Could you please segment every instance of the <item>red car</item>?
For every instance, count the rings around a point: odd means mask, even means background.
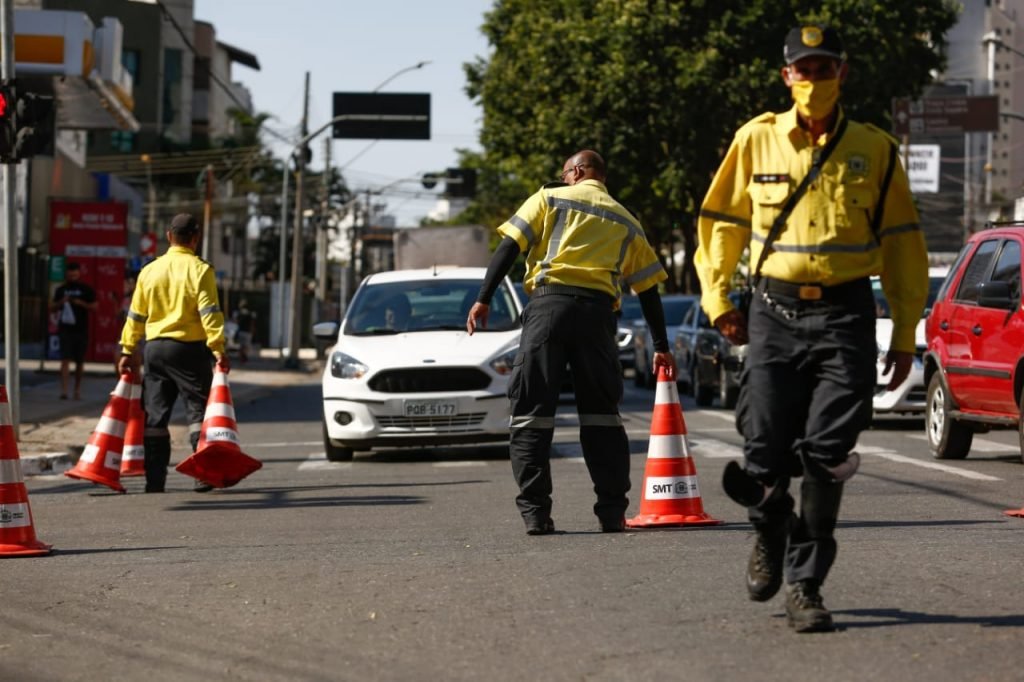
[[[927,389],[926,430],[932,454],[939,459],[962,459],[969,454],[974,433],[997,428],[1017,428],[1024,453],[1024,424],[1021,407],[1024,378],[1024,312],[1021,305],[1022,283],[1022,250],[1024,246],[1024,222],[1003,222],[972,235],[959,254],[937,296],[926,322],[927,351],[924,358],[924,376]]]

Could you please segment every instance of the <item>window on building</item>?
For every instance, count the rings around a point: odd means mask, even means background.
[[[177,121],[180,115],[180,109],[182,97],[182,85],[183,57],[182,50],[178,49],[164,48],[164,72],[162,97],[163,101],[163,109],[162,124],[171,125]]]

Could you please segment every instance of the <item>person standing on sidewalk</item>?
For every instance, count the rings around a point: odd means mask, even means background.
[[[567,362],[572,373],[580,425],[580,442],[597,498],[594,508],[602,532],[623,532],[630,485],[629,441],[617,408],[624,392],[616,338],[620,285],[635,289],[655,342],[654,366],[667,368],[674,380],[676,363],[669,349],[661,301],[656,285],[668,278],[636,218],[606,191],[606,163],[595,151],[583,150],[565,160],[559,182],[546,185],[526,201],[498,231],[503,238],[492,259],[476,302],[470,309],[466,323],[468,333],[485,328],[492,296],[520,253],[528,252],[524,287],[530,298],[523,315],[523,330],[508,389],[512,409],[510,451],[513,472],[520,489],[516,501],[529,535],[553,534],[550,454],[558,396]]]
[[[701,207],[695,260],[702,287],[702,306],[719,331],[733,344],[749,344],[736,414],[737,429],[744,438],[744,465],[728,463],[722,485],[733,500],[746,507],[757,536],[747,567],[747,593],[754,602],[772,599],[785,578],[787,623],[800,633],[835,629],[819,591],[838,553],[834,535],[844,483],[856,470],[860,458],[852,452],[861,431],[870,425],[876,373],[875,306],[870,277],[878,274],[892,310],[893,330],[885,368],[892,389],[903,381],[912,367],[916,329],[928,292],[926,247],[906,175],[896,152],[895,140],[873,126],[849,121],[837,100],[849,67],[840,37],[832,27],[806,26],[791,30],[785,39],[781,75],[795,103],[788,112],[759,115],[738,130]],[[735,309],[727,296],[741,253],[749,245],[753,288],[749,312]],[[791,477],[802,475],[799,514],[788,490]]]
[[[68,396],[68,388],[71,360],[75,362],[74,391],[73,396],[75,400],[81,399],[81,388],[84,372],[84,362],[89,346],[89,312],[98,308],[95,292],[89,285],[81,281],[81,268],[79,263],[72,261],[66,264],[65,282],[55,292],[54,298],[49,307],[50,311],[59,313],[58,327],[61,362],[61,388],[60,399],[66,400]]]
[[[188,214],[177,214],[166,234],[170,245],[168,252],[141,269],[121,337],[122,354],[118,362],[118,372],[140,371],[136,347],[145,335],[143,397],[146,416],[144,436],[146,492],[164,492],[171,452],[171,444],[168,426],[176,397],[182,396],[189,425],[192,450],[196,450],[213,376],[213,358],[226,373],[231,368],[225,351],[224,318],[220,307],[213,268],[195,254],[202,235],[196,219]],[[213,486],[198,480],[194,488],[198,492],[208,492]]]

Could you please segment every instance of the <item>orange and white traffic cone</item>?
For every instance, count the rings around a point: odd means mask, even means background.
[[[131,388],[129,410],[129,416],[125,433],[120,472],[121,477],[141,476],[145,475],[145,461],[144,440],[145,416],[141,399],[142,393],[141,376],[135,376]]]
[[[217,365],[215,372],[196,452],[176,466],[177,471],[207,483],[216,488],[226,488],[234,485],[250,474],[262,467],[263,463],[241,452],[236,420],[226,373]]]
[[[129,413],[129,404],[132,391],[132,375],[126,372],[122,374],[99,421],[75,467],[64,474],[68,477],[85,480],[107,486],[118,492],[124,493],[126,489],[119,483],[121,458]]]
[[[1024,507],[1018,509],[1013,509],[1004,511],[1004,515],[1015,517],[1024,517]]]
[[[51,546],[41,542],[36,538],[27,490],[24,484],[20,458],[14,433],[12,418],[5,385],[0,385],[0,556],[35,556],[48,554],[51,550]]]
[[[658,374],[654,411],[652,417],[650,442],[639,514],[625,523],[630,528],[669,526],[714,525],[722,523],[704,513],[694,462],[689,453],[686,438],[686,428],[675,381],[669,377],[665,367],[660,367]]]

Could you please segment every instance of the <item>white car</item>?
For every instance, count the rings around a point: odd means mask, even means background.
[[[882,375],[885,368],[885,356],[891,340],[892,324],[888,303],[882,293],[880,280],[876,277],[872,277],[872,285],[875,296],[878,315],[876,322],[876,340],[878,351],[878,358],[876,368],[876,388],[873,400],[873,409],[876,414],[894,414],[898,413],[923,414],[925,410],[926,394],[922,356],[927,347],[927,341],[925,337],[925,319],[948,272],[948,266],[929,267],[929,293],[924,312],[916,327],[915,336],[915,354],[912,367],[907,379],[892,391],[886,389],[891,375]]]
[[[326,454],[329,461],[350,461],[356,451],[382,447],[426,446],[508,440],[510,409],[506,391],[520,339],[522,306],[507,278],[492,298],[486,329],[479,329],[471,337],[464,327],[469,309],[475,301],[486,272],[484,268],[451,267],[385,272],[368,276],[359,287],[340,326],[335,321],[316,324],[313,333],[320,339],[336,340],[323,373],[323,431]]]

